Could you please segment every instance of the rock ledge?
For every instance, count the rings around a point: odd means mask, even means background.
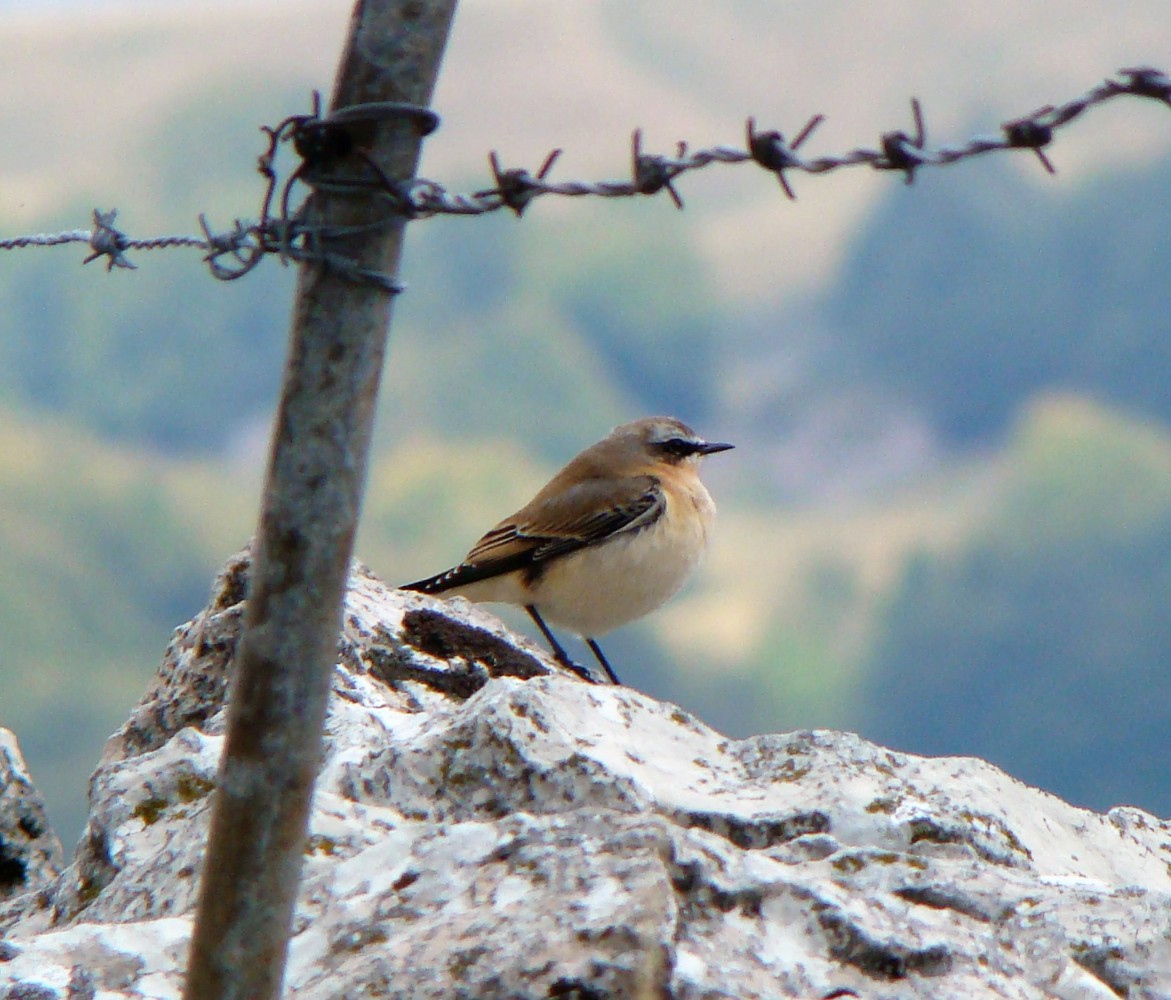
[[[627,689],[588,685],[561,673],[543,652],[477,609],[391,590],[357,566],[352,575],[286,985],[287,997],[536,998],[864,997],[1165,998],[1171,995],[1171,825],[1131,807],[1096,815],[1024,785],[978,759],[921,758],[889,751],[849,734],[818,730],[730,741],[680,710]],[[223,729],[223,697],[240,620],[248,563],[241,555],[220,576],[209,608],[176,632],[157,677],[124,726],[112,737],[91,783],[91,814],[81,844],[64,872],[50,832],[24,836],[21,874],[0,887],[0,998],[178,998]],[[0,764],[9,767],[0,804],[0,857],[13,857],[21,816],[42,819],[14,746],[0,740]]]

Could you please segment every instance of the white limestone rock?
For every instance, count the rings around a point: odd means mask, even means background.
[[[54,879],[65,865],[62,847],[47,818],[42,797],[33,784],[19,748],[15,734],[0,727],[0,902],[34,892]]]
[[[476,609],[389,590],[359,567],[352,576],[286,984],[287,997],[600,998],[618,997],[1163,998],[1171,996],[1171,825],[1130,807],[1098,816],[1019,783],[981,760],[896,754],[849,734],[819,731],[729,741],[684,712],[628,689],[588,685],[557,670],[543,653]],[[110,743],[92,782],[90,823],[72,863],[47,889],[0,904],[0,997],[178,998],[222,735],[224,686],[239,625],[247,562],[241,556],[221,576],[210,608],[176,633],[155,683]]]

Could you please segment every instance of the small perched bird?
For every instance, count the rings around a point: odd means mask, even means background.
[[[410,584],[400,589],[523,606],[540,628],[559,662],[591,680],[590,675],[569,658],[544,620],[568,628],[583,637],[612,683],[620,683],[595,638],[657,609],[678,591],[703,555],[716,506],[697,474],[702,457],[734,447],[730,444],[706,442],[680,420],[654,416],[622,425],[570,461],[528,504],[486,533],[458,566],[436,576]]]

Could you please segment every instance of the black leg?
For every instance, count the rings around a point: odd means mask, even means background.
[[[568,655],[555,637],[538,612],[535,606],[526,604],[525,609],[536,623],[552,649],[555,658],[558,662],[592,683],[596,683],[596,679],[585,668],[571,660]]]
[[[621,683],[595,640],[591,638],[586,638],[586,642],[612,683],[621,686]]]

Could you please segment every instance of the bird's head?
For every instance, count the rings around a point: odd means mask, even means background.
[[[689,426],[672,417],[650,417],[619,426],[611,433],[609,440],[630,450],[639,452],[645,460],[676,465],[685,463],[697,464],[704,456],[733,448],[733,444],[706,441],[694,432]]]

